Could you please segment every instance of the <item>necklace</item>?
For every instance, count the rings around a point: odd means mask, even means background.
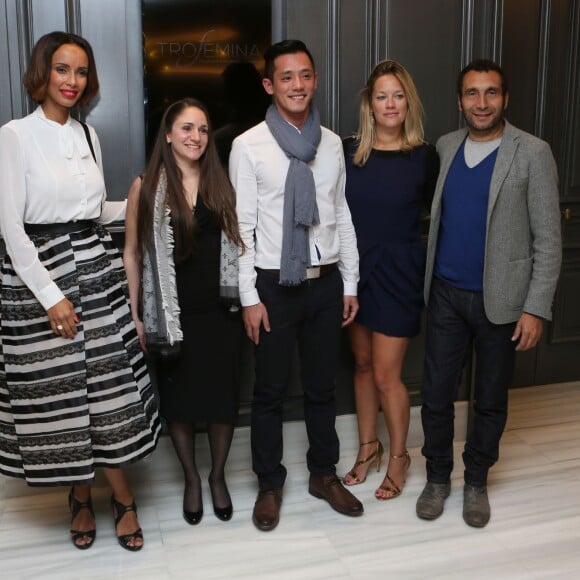
[[[188,174],[182,178],[182,186],[184,195],[188,205],[190,207],[191,211],[195,211],[195,208],[198,194],[199,184],[199,174],[195,172],[191,174]]]
[[[196,190],[191,191],[184,188],[184,194],[187,202],[192,211],[195,211],[198,191]]]

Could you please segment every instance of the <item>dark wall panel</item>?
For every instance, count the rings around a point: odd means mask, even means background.
[[[65,30],[65,24],[67,21],[67,4],[67,0],[49,0],[49,3],[45,0],[30,0],[30,13],[33,17],[33,30],[34,36],[33,41],[37,40],[43,35],[56,30]],[[49,9],[47,9],[47,4],[50,4]]]
[[[497,60],[499,55],[501,40],[501,26],[503,17],[502,0],[487,0],[472,4],[473,8],[472,19],[473,23],[472,32],[472,43],[471,48],[472,58],[490,58]]]
[[[99,74],[100,88],[98,100],[86,119],[97,128],[103,153],[104,169],[108,194],[111,199],[125,199],[129,187],[133,180],[144,169],[144,144],[143,121],[142,52],[135,53],[135,37],[125,33],[131,26],[140,25],[139,4],[133,1],[122,4],[115,0],[101,0],[97,3],[83,1],[80,16],[83,35],[92,43]],[[117,60],[115,55],[130,55],[136,60],[137,70],[125,62]],[[139,84],[130,81],[130,77],[137,72],[139,76]],[[111,19],[108,14],[115,14],[115,18]]]
[[[4,34],[0,34],[0,70],[2,73],[3,82],[0,82],[0,125],[6,124],[12,117],[12,104],[11,83],[5,81],[9,80],[10,65],[9,52],[9,37],[7,33],[8,29],[6,11],[1,9],[2,7],[0,4],[0,32],[7,32]]]
[[[332,30],[329,25],[330,5],[334,3],[330,0],[321,0],[314,2],[307,0],[294,0],[287,3],[286,19],[287,27],[287,38],[296,38],[304,41],[312,53],[319,76],[316,101],[318,106],[323,124],[333,126],[332,120],[333,100],[335,96],[331,89],[333,84],[336,71],[328,66],[328,62],[331,56],[329,49],[336,30]]]
[[[504,3],[502,53],[502,64],[510,83],[510,100],[507,115],[508,119],[516,126],[531,133],[535,132],[538,79],[540,40],[540,28],[541,0],[511,0]]]
[[[391,58],[400,62],[410,71],[416,83],[426,111],[426,138],[431,142],[435,142],[440,135],[456,128],[458,124],[458,113],[455,86],[458,71],[461,69],[462,55],[462,2],[458,0],[450,0],[443,2],[426,2],[422,0],[395,0],[388,3],[387,28],[385,54],[380,56]]]
[[[371,29],[372,7],[371,2],[360,0],[346,0],[341,3],[341,9],[338,40],[339,50],[338,70],[339,74],[339,96],[340,110],[338,130],[339,134],[344,137],[349,135],[356,131],[358,124],[359,93],[369,75],[369,64],[373,58],[369,40],[369,34]]]
[[[544,137],[551,145],[558,167],[562,184],[566,178],[566,142],[569,130],[567,118],[569,114],[568,108],[570,101],[569,93],[573,86],[573,79],[569,78],[569,48],[571,27],[575,24],[571,18],[571,2],[566,0],[553,4],[549,14],[550,22],[550,30],[548,46],[548,78],[546,88],[546,95],[544,125]],[[561,190],[563,195],[567,195],[565,187]],[[565,94],[567,98],[562,98]]]

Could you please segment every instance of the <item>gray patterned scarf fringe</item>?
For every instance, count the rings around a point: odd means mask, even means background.
[[[149,247],[143,258],[142,285],[143,311],[143,320],[148,343],[165,343],[172,345],[183,340],[183,335],[180,323],[180,309],[178,300],[174,259],[173,255],[174,243],[173,231],[170,220],[170,210],[166,202],[166,179],[165,172],[161,170],[155,196],[152,237]],[[222,231],[221,238],[220,265],[220,299],[230,306],[230,310],[237,310],[239,303],[238,274],[238,248]]]

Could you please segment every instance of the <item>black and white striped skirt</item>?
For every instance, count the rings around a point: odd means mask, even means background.
[[[81,231],[62,235],[33,234],[31,238],[38,249],[40,259],[60,289],[73,304],[80,321],[74,340],[59,337],[53,333],[45,310],[15,272],[8,256],[2,265],[0,295],[0,472],[6,475],[25,478],[29,485],[37,486],[91,483],[96,467],[117,467],[138,460],[154,450],[161,431],[156,401],[130,312],[126,280],[121,258],[108,233],[98,225]]]

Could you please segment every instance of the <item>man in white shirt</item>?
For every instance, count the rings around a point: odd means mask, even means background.
[[[274,98],[265,120],[234,140],[230,160],[230,176],[237,193],[237,209],[241,235],[246,247],[240,257],[240,294],[247,336],[256,344],[256,378],[251,419],[253,468],[258,477],[259,491],[253,514],[254,525],[263,532],[274,529],[278,523],[286,470],[282,463],[282,402],[288,383],[294,345],[298,340],[308,440],[307,464],[310,472],[309,493],[326,501],[337,511],[355,517],[363,513],[363,506],[337,479],[335,465],[339,457],[339,444],[335,428],[335,378],[339,356],[341,327],[352,323],[357,311],[358,255],[354,230],[344,194],[345,170],[341,139],[320,124],[318,113],[312,102],[318,82],[311,54],[302,41],[286,40],[271,46],[265,54],[266,71],[262,86]]]

